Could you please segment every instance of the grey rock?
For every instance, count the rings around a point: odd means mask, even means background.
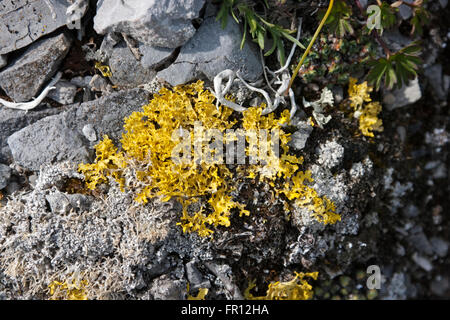
[[[97,74],[95,75],[94,75],[89,83],[89,86],[91,90],[98,91],[107,91],[109,90],[109,86],[108,81],[104,78]]]
[[[174,280],[170,279],[165,275],[162,276],[153,280],[151,285],[150,292],[155,300],[181,300],[185,299],[186,295],[186,288],[187,284],[185,280]]]
[[[423,256],[418,254],[419,253],[414,253],[412,257],[413,261],[420,267],[426,271],[429,272],[433,269],[433,265],[431,263],[429,259]]]
[[[155,69],[167,58],[172,54],[173,50],[171,49],[152,47],[141,43],[139,46],[139,50],[142,55],[140,62],[137,60],[128,47],[123,41],[114,47],[109,55],[109,64],[112,74],[111,81],[116,85],[127,87],[133,87],[150,82],[156,75]]]
[[[71,5],[70,1],[64,0],[5,0],[0,2],[0,54],[4,54],[25,47],[41,37],[54,31],[67,23],[66,9]]]
[[[389,48],[393,50],[393,51],[397,51],[410,44],[413,41],[408,37],[406,37],[401,34],[398,29],[394,29],[392,30],[385,30],[383,33],[383,38],[387,44]]]
[[[313,130],[313,127],[305,121],[301,121],[296,124],[296,127],[299,129],[293,133],[291,137],[291,142],[290,140],[289,145],[293,148],[297,150],[302,150],[305,146],[308,138]]]
[[[254,44],[247,42],[244,46],[243,50],[240,50],[240,45],[242,34],[239,26],[230,16],[226,28],[222,29],[220,23],[213,18],[207,18],[202,24],[195,34],[181,49],[180,53],[175,62],[165,69],[158,73],[158,78],[163,79],[173,85],[177,85],[185,83],[189,81],[205,77],[212,81],[215,76],[220,72],[226,69],[231,69],[239,73],[245,80],[254,81],[262,75],[262,67],[259,56]]]
[[[31,125],[15,133],[8,138],[8,143],[16,163],[30,170],[38,170],[42,164],[70,160],[77,162],[84,162],[89,160],[92,152],[89,141],[84,136],[83,129],[85,125],[91,124],[99,136],[107,135],[115,141],[119,141],[122,130],[124,117],[135,111],[148,102],[148,92],[138,89],[126,91],[121,91],[96,100],[73,106],[68,110],[60,114],[42,119]]]
[[[97,3],[97,13],[94,19],[94,28],[97,33],[104,34],[110,32],[124,33],[146,44],[170,48],[175,48],[182,45],[194,35],[195,31],[191,21],[199,16],[199,13],[206,0],[171,0],[153,1],[111,0],[106,1],[102,0]]]
[[[416,248],[419,252],[427,255],[431,255],[433,252],[433,248],[430,242],[424,233],[421,227],[415,227],[411,232],[411,234],[408,238],[408,239],[412,246]]]
[[[15,132],[33,123],[42,118],[59,113],[65,110],[64,108],[53,108],[47,105],[43,104],[36,108],[27,112],[26,111],[16,110],[5,108],[0,108],[0,162],[10,162],[12,159],[11,152],[7,144],[7,138]]]
[[[402,88],[391,91],[387,90],[383,90],[383,101],[386,107],[389,111],[409,105],[414,103],[421,99],[422,95],[421,89],[419,83],[418,78],[414,78],[416,79],[410,81],[408,85],[404,85]]]
[[[408,20],[412,15],[412,8],[407,5],[402,4],[399,8],[399,14],[403,20]],[[404,2],[410,3],[414,2],[414,0],[404,0]]]
[[[7,56],[5,55],[1,55],[0,53],[0,69],[7,65]]]
[[[209,281],[204,279],[202,275],[196,267],[195,265],[195,261],[191,261],[186,264],[186,269],[185,267],[187,279],[189,281],[190,287],[191,289],[195,290],[201,288],[210,288],[211,285]]]
[[[0,190],[4,188],[8,185],[9,180],[11,176],[11,170],[9,166],[0,163]]]
[[[438,99],[441,100],[446,100],[447,98],[448,91],[444,87],[444,81],[442,65],[440,64],[436,64],[427,68],[426,68],[424,73],[427,78],[429,81],[430,86]]]
[[[70,82],[63,80],[55,84],[55,89],[49,92],[48,97],[57,102],[61,104],[66,105],[73,104],[76,94],[77,90],[77,86],[73,84]]]
[[[440,238],[436,237],[432,237],[430,240],[432,246],[435,253],[440,257],[446,257],[448,252],[449,247],[449,243],[446,241]]]
[[[443,297],[449,288],[450,284],[449,280],[447,277],[443,277],[439,275],[434,278],[432,282],[431,281],[430,289],[433,293],[434,294],[440,297]]]
[[[51,38],[40,40],[33,44],[21,55],[6,68],[0,72],[0,85],[9,97],[18,102],[25,102],[30,100],[34,97],[38,95],[40,90],[43,86],[56,72],[60,64],[70,49],[71,40],[66,34],[61,34]]]
[[[446,7],[448,4],[448,0],[439,0],[439,2],[442,8],[446,8]]]
[[[87,76],[83,77],[79,76],[71,79],[70,82],[78,87],[82,88],[85,87],[89,87],[89,85],[93,78],[93,76]]]
[[[91,202],[88,196],[77,194],[68,194],[57,191],[44,196],[48,202],[50,206],[51,211],[56,214],[64,214],[68,213],[72,209],[77,209],[83,211],[89,210]]]
[[[409,218],[413,218],[419,215],[420,213],[419,209],[414,205],[411,204],[406,207],[405,207],[403,211],[402,211],[405,217]]]

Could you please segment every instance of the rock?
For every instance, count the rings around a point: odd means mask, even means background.
[[[408,240],[412,246],[416,248],[419,252],[428,255],[432,255],[433,251],[432,245],[424,233],[422,229],[422,227],[416,227],[411,231],[411,235],[408,238]]]
[[[442,65],[440,64],[436,64],[427,68],[426,68],[424,73],[427,78],[429,81],[430,86],[435,94],[438,100],[446,100],[448,91],[444,87],[444,81]]]
[[[0,53],[0,69],[7,65],[7,56],[5,55],[1,55]]]
[[[195,290],[199,289],[200,288],[210,288],[211,284],[208,280],[204,280],[202,275],[199,271],[195,266],[195,261],[190,261],[185,265],[187,280],[188,280],[190,285],[190,289]]]
[[[102,0],[97,3],[97,13],[94,19],[94,28],[97,33],[102,34],[110,32],[124,33],[146,44],[156,46],[171,48],[175,48],[181,46],[193,36],[195,31],[191,21],[199,16],[200,11],[204,5],[205,0],[173,0],[153,1],[111,0],[106,1]]]
[[[25,47],[38,39],[44,35],[51,33],[60,27],[66,25],[67,21],[66,9],[71,5],[70,1],[50,0],[6,0],[0,2],[0,54],[4,54]]]
[[[412,14],[412,10],[410,6],[403,4],[399,6],[399,14],[403,20],[407,20],[411,18]],[[404,0],[404,2],[411,3],[415,2],[413,1],[415,0]]]
[[[7,95],[17,102],[25,102],[30,100],[39,94],[42,87],[56,72],[60,64],[70,49],[71,40],[66,34],[60,34],[51,38],[40,40],[33,44],[21,55],[15,60],[11,62],[9,66],[0,72],[0,85]]]
[[[89,210],[91,203],[90,199],[86,196],[81,194],[68,194],[57,191],[56,192],[46,195],[45,198],[48,201],[51,211],[56,214],[64,214],[68,213],[72,209],[76,209],[81,211],[85,211]]]
[[[181,49],[180,53],[175,61],[167,68],[158,73],[158,78],[163,79],[173,85],[183,84],[189,81],[205,77],[212,81],[217,74],[226,69],[231,69],[235,71],[239,71],[243,78],[250,81],[254,81],[262,75],[262,67],[258,53],[253,43],[247,42],[241,51],[240,45],[242,33],[238,24],[229,16],[227,27],[223,29],[218,21],[213,18],[207,18],[202,24],[195,34]]]
[[[121,91],[96,100],[73,106],[68,110],[60,114],[42,119],[31,125],[15,133],[7,139],[16,163],[30,170],[38,170],[42,164],[68,160],[79,162],[89,161],[92,150],[83,132],[83,128],[90,123],[99,137],[106,135],[117,142],[120,138],[123,127],[123,118],[148,103],[148,92],[138,89],[127,91]]]
[[[313,130],[313,128],[310,124],[305,121],[301,121],[296,124],[296,127],[299,129],[293,133],[291,137],[291,140],[288,145],[297,150],[302,150],[305,146],[308,138]]]
[[[0,162],[8,163],[12,160],[11,152],[7,144],[7,138],[15,132],[45,117],[59,113],[65,110],[64,108],[53,108],[45,104],[42,104],[36,108],[27,112],[26,111],[16,110],[0,107]]]
[[[78,87],[82,88],[85,87],[89,87],[91,80],[92,82],[93,76],[87,76],[83,77],[79,76],[71,79],[70,82]]]
[[[447,256],[448,251],[449,247],[449,243],[441,238],[434,237],[430,239],[430,241],[434,251],[438,256],[443,258]]]
[[[446,8],[446,7],[448,4],[448,0],[439,0],[439,2],[442,8]]]
[[[8,185],[9,180],[11,177],[11,170],[9,166],[5,165],[0,163],[0,190],[4,188]]]
[[[150,288],[150,292],[155,300],[182,300],[186,298],[186,289],[187,283],[183,280],[173,280],[168,278],[168,277],[164,275],[155,279],[152,283]]]
[[[429,272],[433,269],[433,265],[431,263],[427,258],[423,256],[418,254],[419,253],[414,253],[412,256],[413,261],[420,267],[426,271]]]
[[[408,85],[404,85],[402,88],[391,91],[387,90],[383,90],[383,101],[386,107],[389,111],[409,105],[414,103],[421,99],[422,95],[421,89],[419,83],[418,78],[413,79],[415,80],[410,81]]]
[[[156,69],[160,63],[162,64],[166,58],[172,54],[173,50],[164,48],[156,48],[147,45],[139,44],[139,50],[142,55],[141,61],[138,61],[132,53],[124,41],[123,41],[113,48],[109,58],[109,64],[112,74],[111,80],[113,84],[125,87],[135,87],[141,84],[149,83],[156,75]]]
[[[97,141],[97,135],[95,130],[92,124],[88,124],[84,126],[82,130],[83,134],[86,138],[87,139],[91,142],[93,142]]]
[[[104,78],[97,74],[95,75],[94,75],[88,85],[89,85],[90,89],[94,91],[107,91],[109,90],[109,86],[108,81]]]
[[[408,37],[404,36],[400,33],[398,29],[393,29],[391,30],[385,30],[383,33],[383,38],[387,44],[389,48],[393,50],[393,51],[397,51],[410,44],[413,41]]]
[[[62,80],[55,84],[55,89],[49,92],[48,97],[57,102],[61,104],[66,105],[73,104],[77,91],[77,86],[68,81]]]

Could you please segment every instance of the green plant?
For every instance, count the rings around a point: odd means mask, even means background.
[[[417,72],[422,61],[419,56],[421,49],[417,41],[392,54],[388,54],[387,57],[383,57],[369,62],[371,69],[368,74],[367,78],[370,83],[375,84],[376,90],[379,89],[382,79],[384,78],[384,86],[390,89],[394,87],[400,88],[410,80],[417,76]]]
[[[282,66],[285,61],[285,51],[283,42],[283,38],[295,43],[300,47],[304,48],[300,42],[291,35],[295,30],[286,29],[276,24],[270,22],[261,15],[256,13],[254,9],[254,4],[250,4],[249,2],[238,0],[223,0],[216,19],[221,21],[222,28],[225,28],[228,22],[229,13],[239,25],[243,20],[244,26],[243,35],[241,43],[241,49],[243,48],[248,32],[252,36],[253,41],[257,42],[262,51],[265,49],[265,39],[269,33],[273,42],[272,46],[265,54],[266,57],[277,51]],[[268,2],[264,1],[264,7],[269,8]]]
[[[352,11],[351,6],[349,6],[345,0],[337,0],[331,11],[329,16],[325,23],[325,24],[330,32],[335,34],[339,37],[343,37],[347,34],[353,34],[354,30],[351,24],[351,19]],[[325,11],[321,11],[319,14],[319,19],[322,20],[325,14]]]

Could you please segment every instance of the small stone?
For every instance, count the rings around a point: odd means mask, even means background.
[[[95,130],[92,124],[88,124],[84,126],[82,130],[83,133],[86,138],[87,139],[91,142],[93,142],[97,141],[97,135]]]
[[[406,85],[399,89],[392,91],[384,90],[383,92],[384,94],[383,101],[386,107],[389,111],[409,105],[410,105],[421,99],[422,95],[421,89],[419,83],[418,78],[411,81]]]
[[[73,104],[77,90],[77,86],[76,86],[70,82],[63,80],[55,84],[55,89],[50,91],[48,95],[48,97],[61,104],[66,105]]]
[[[412,257],[413,261],[420,267],[426,271],[429,272],[433,269],[433,265],[431,263],[427,258],[423,256],[418,254],[419,253],[414,253]]]
[[[101,76],[97,74],[93,76],[89,83],[89,87],[94,91],[107,91],[108,89],[108,81]]]
[[[434,237],[430,239],[431,244],[435,253],[440,257],[446,257],[448,252],[449,247],[449,243],[441,238]]]
[[[308,139],[313,130],[313,128],[308,122],[304,121],[300,121],[296,123],[296,127],[299,129],[293,133],[289,142],[289,146],[297,150],[302,150],[305,146]]]
[[[0,163],[0,190],[4,188],[8,185],[9,180],[11,176],[11,170],[9,166],[5,165]]]
[[[411,18],[412,14],[412,10],[408,5],[402,4],[399,8],[399,13],[401,17],[403,20],[407,20]],[[411,3],[415,0],[404,0],[404,2]]]
[[[430,86],[438,99],[441,100],[446,100],[447,96],[447,90],[444,89],[444,84],[443,69],[441,64],[436,64],[434,65],[429,67],[425,69],[424,73],[427,78],[429,82]]]
[[[70,82],[78,87],[82,88],[84,87],[88,87],[93,78],[93,76],[87,76],[83,77],[79,76],[71,79]]]

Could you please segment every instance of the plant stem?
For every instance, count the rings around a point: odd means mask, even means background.
[[[291,78],[287,89],[285,93],[285,96],[287,96],[292,85],[303,63],[310,51],[323,26],[325,23],[331,11],[333,6],[334,0],[330,0],[330,2],[327,11],[324,16],[317,29],[307,48],[304,53],[293,74]]]

